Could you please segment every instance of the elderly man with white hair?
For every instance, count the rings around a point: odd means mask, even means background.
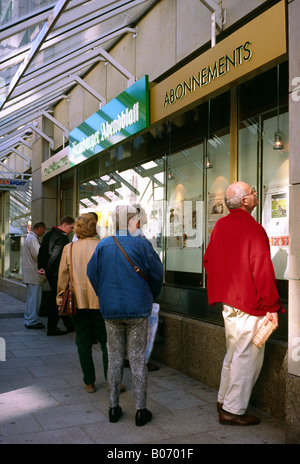
[[[225,328],[227,350],[223,364],[217,404],[220,423],[224,424],[245,426],[258,424],[261,419],[245,414],[250,398],[252,390],[262,367],[264,355],[264,347],[259,348],[251,342],[259,328],[270,320],[278,327],[278,313],[284,312],[277,290],[274,270],[270,254],[269,239],[264,229],[253,217],[251,213],[258,204],[257,192],[244,182],[237,182],[229,185],[225,193],[225,203],[229,211],[228,215],[218,220],[212,232],[210,240],[204,256],[204,264],[207,274],[207,287],[209,304],[222,303]]]

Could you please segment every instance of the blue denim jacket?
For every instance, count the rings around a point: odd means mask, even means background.
[[[120,319],[146,317],[150,315],[152,308],[153,298],[156,298],[160,292],[162,286],[163,272],[163,267],[159,257],[148,240],[142,236],[132,236],[129,232],[125,235],[123,230],[120,236],[119,230],[115,236],[127,254],[131,259],[141,270],[148,280],[150,285],[137,273],[118,247],[111,236],[104,239],[99,242],[87,266],[87,274],[92,285],[99,299],[100,309],[104,319]]]

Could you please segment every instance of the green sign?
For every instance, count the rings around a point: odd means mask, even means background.
[[[69,133],[69,167],[76,165],[133,135],[149,126],[149,93],[148,76],[144,76],[117,97],[112,100],[76,128]]]

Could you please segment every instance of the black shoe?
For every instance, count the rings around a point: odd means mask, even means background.
[[[43,324],[39,322],[40,323],[38,323],[31,325],[26,325],[25,323],[25,327],[28,329],[41,329],[45,328],[44,324]]]
[[[52,330],[47,332],[47,336],[51,336],[66,335],[67,333],[67,331],[63,331],[58,328],[56,328],[56,329],[52,331]]]
[[[118,422],[122,415],[122,410],[120,406],[116,406],[118,407],[110,408],[109,409],[109,421],[113,423],[114,423]]]
[[[136,426],[143,426],[152,419],[152,414],[149,410],[145,408],[146,409],[137,410],[135,418]]]
[[[149,372],[159,370],[159,366],[158,366],[155,364],[151,362],[148,362],[147,365],[147,369]]]

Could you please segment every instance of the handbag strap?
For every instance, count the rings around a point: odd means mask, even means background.
[[[116,238],[117,237],[113,236],[112,237],[119,248],[123,254],[133,267],[138,274],[145,279],[147,283],[149,283],[148,280],[141,270],[137,267],[128,255],[127,255],[125,251],[122,247],[119,242]]]
[[[70,278],[69,289],[72,290],[72,250],[73,242],[71,242],[70,251],[70,265],[69,274]]]

